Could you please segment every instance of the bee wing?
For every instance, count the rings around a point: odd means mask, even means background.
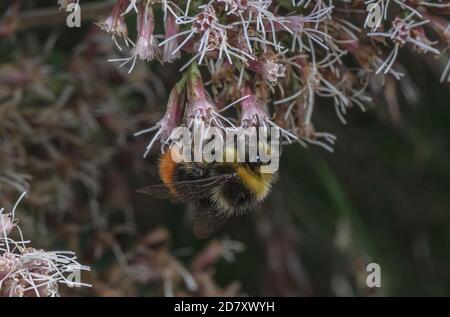
[[[164,184],[150,185],[138,190],[136,192],[147,194],[159,199],[168,199],[173,202],[178,203],[183,203],[196,201],[207,198],[211,194],[211,190],[234,175],[232,174],[224,174],[201,179],[186,181],[180,181],[169,184],[170,185]],[[169,188],[169,186],[175,189],[176,193],[175,195]]]
[[[170,200],[174,202],[179,202],[181,201],[177,200],[167,186],[163,184],[157,184],[155,185],[150,185],[143,188],[137,190],[138,194],[139,193],[147,194],[155,198],[162,199],[166,199]]]
[[[210,236],[214,233],[220,230],[226,223],[229,217],[211,208],[206,209],[199,210],[194,214],[193,221],[193,232],[196,237],[200,239],[206,238]]]

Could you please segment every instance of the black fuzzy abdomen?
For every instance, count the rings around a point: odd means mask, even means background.
[[[225,201],[228,208],[227,212],[229,212],[235,215],[244,213],[255,206],[257,202],[255,195],[244,186],[239,178],[233,178],[222,185],[221,190],[221,198]]]

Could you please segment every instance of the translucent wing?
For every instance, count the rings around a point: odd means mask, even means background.
[[[220,230],[226,223],[228,219],[227,215],[218,212],[218,211],[211,208],[206,209],[198,210],[195,214],[193,218],[193,232],[196,237],[200,239],[203,239],[208,237],[214,233]]]
[[[223,174],[215,176],[201,179],[175,182],[168,185],[164,184],[150,185],[138,190],[137,192],[147,194],[159,199],[168,199],[173,202],[180,203],[192,202],[206,199],[210,194],[212,189],[220,185],[229,178],[233,176],[233,174]],[[174,191],[170,191],[171,187]]]
[[[143,188],[137,190],[138,193],[141,193],[150,195],[155,198],[162,199],[168,199],[175,202],[179,202],[178,201],[174,201],[174,196],[167,186],[163,184],[157,184],[155,185],[150,185]]]

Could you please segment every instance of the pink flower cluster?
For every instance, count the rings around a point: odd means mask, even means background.
[[[317,144],[331,151],[335,138],[332,134],[316,131],[312,122],[313,114],[319,99],[330,99],[340,120],[346,124],[345,116],[349,108],[356,106],[364,111],[372,102],[371,95],[387,76],[400,80],[407,75],[398,60],[400,50],[409,50],[423,58],[431,55],[448,60],[442,70],[441,81],[450,81],[450,60],[448,54],[450,43],[450,29],[447,15],[450,10],[450,0],[361,0],[349,1],[327,0],[237,0],[183,1],[117,0],[111,14],[99,25],[112,36],[119,48],[118,37],[127,45],[131,44],[124,18],[133,12],[137,14],[137,38],[130,51],[132,56],[113,60],[131,65],[130,72],[135,67],[137,59],[170,63],[180,60],[181,80],[171,95],[165,116],[154,128],[143,131],[158,130],[157,134],[150,143],[147,153],[157,139],[164,145],[170,143],[170,134],[174,127],[184,124],[188,126],[199,120],[207,125],[223,128],[265,124],[282,128],[284,138],[290,142],[295,140],[304,145]],[[164,23],[165,35],[155,34],[155,27],[160,21]],[[196,65],[201,65],[202,75]]]

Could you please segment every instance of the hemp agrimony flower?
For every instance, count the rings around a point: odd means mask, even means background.
[[[331,134],[315,132],[313,112],[321,99],[330,99],[340,121],[345,123],[348,110],[354,106],[364,111],[372,103],[371,88],[376,82],[382,86],[391,76],[398,80],[408,76],[398,59],[400,49],[407,49],[416,54],[431,53],[446,61],[442,67],[441,81],[450,80],[450,29],[447,15],[450,9],[450,3],[446,0],[413,1],[395,0],[377,0],[353,1],[350,7],[347,1],[303,0],[213,0],[208,2],[192,0],[178,1],[118,0],[109,19],[100,25],[110,34],[127,38],[124,23],[124,16],[136,13],[138,20],[138,33],[135,46],[131,50],[131,57],[118,59],[123,64],[132,63],[130,70],[134,68],[137,57],[146,61],[157,60],[168,64],[181,59],[180,70],[186,78],[187,102],[180,124],[190,127],[202,123],[207,127],[228,128],[241,120],[241,125],[270,124],[275,116],[278,126],[283,127],[283,135],[289,140],[297,139],[304,145],[311,143],[330,149],[335,139]],[[237,118],[225,111],[235,104],[241,104],[241,118]],[[164,35],[154,34],[154,24],[164,23]],[[168,141],[158,135],[153,140]]]

